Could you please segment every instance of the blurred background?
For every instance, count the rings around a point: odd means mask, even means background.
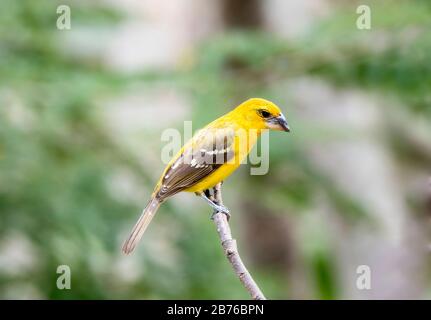
[[[160,159],[164,142],[159,138],[166,127],[182,130],[184,120],[192,120],[196,130],[249,97],[264,97],[277,103],[286,113],[292,128],[292,134],[270,134],[270,173],[264,176],[250,176],[250,167],[244,166],[224,184],[224,201],[233,213],[231,224],[243,258],[268,299],[431,299],[430,267],[431,232],[431,4],[429,0],[391,1],[289,0],[178,0],[161,2],[154,0],[37,0],[2,0],[0,14],[0,299],[248,299],[248,295],[239,282],[223,254],[208,205],[191,194],[180,194],[163,205],[133,256],[122,256],[120,247],[143,208],[164,166]],[[57,6],[64,4],[71,8],[71,30],[57,30]],[[371,30],[357,29],[357,6],[365,4],[371,7]],[[71,270],[71,290],[59,290],[56,285],[58,265],[68,265]],[[359,290],[356,285],[360,264],[371,268],[371,290]]]

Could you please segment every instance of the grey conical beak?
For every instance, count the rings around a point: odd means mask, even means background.
[[[290,132],[290,128],[284,115],[283,114],[279,114],[281,115],[275,118],[277,121],[279,125],[284,131],[289,132]]]

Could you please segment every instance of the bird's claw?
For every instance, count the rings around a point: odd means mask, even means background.
[[[227,207],[219,205],[218,204],[214,211],[212,215],[211,216],[211,220],[214,220],[214,216],[218,213],[222,213],[226,215],[228,221],[230,220],[231,216],[229,209]]]

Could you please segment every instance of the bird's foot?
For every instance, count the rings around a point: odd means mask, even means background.
[[[217,205],[217,203],[214,207],[215,210],[211,216],[211,220],[215,220],[214,219],[215,214],[220,213],[218,212],[225,214],[227,218],[228,222],[230,220],[231,216],[229,209],[226,207],[221,205]]]

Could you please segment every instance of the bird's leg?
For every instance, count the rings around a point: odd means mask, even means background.
[[[206,189],[204,192],[206,197],[212,200],[214,200],[212,195],[211,194],[209,189]]]
[[[212,198],[213,202],[220,206],[221,206],[225,207],[222,204],[221,199],[218,194],[218,193],[220,190],[216,187],[214,187],[213,190],[213,194]],[[224,213],[226,216],[228,221],[230,220],[231,214],[228,212],[221,212]],[[216,210],[211,217],[213,220],[214,215],[218,212]],[[220,186],[223,185],[223,181],[221,181],[220,184]],[[218,199],[220,199],[220,203],[219,201]]]
[[[215,196],[211,194],[211,193],[210,189],[206,189],[204,192],[206,197],[212,201],[212,202],[217,204],[215,200]],[[219,211],[215,209],[213,212],[213,214],[211,216],[211,220],[214,220],[214,215]]]
[[[211,218],[213,218],[214,214],[218,213],[216,212],[221,212],[226,215],[229,220],[230,216],[230,213],[228,208],[224,206],[218,204],[214,202],[213,198],[211,195],[209,190],[204,190],[206,191],[199,193],[195,193],[199,196],[206,200],[209,205],[215,210]]]

